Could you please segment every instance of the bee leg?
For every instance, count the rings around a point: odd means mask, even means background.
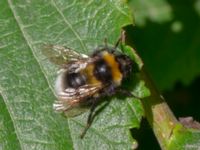
[[[122,42],[123,44],[125,41],[125,31],[123,30],[122,29],[121,34],[114,47],[115,50],[118,46],[119,44],[120,43]]]
[[[107,38],[104,39],[105,47],[108,48],[108,45]]]
[[[125,95],[129,97],[133,97],[139,99],[141,99],[139,97],[127,90],[121,89],[122,88],[118,89],[115,91],[123,95]]]
[[[80,137],[82,140],[85,135],[87,131],[91,125],[93,121],[95,115],[93,115],[95,109],[97,105],[97,104],[96,100],[97,102],[96,98],[92,104],[89,115],[87,120],[87,124],[80,136]]]
[[[87,121],[87,124],[85,128],[82,133],[81,132],[80,138],[83,139],[87,131],[90,127],[96,115],[98,115],[107,105],[107,103],[108,105],[110,101],[105,101],[104,105],[103,105],[99,108],[97,108],[99,109],[95,111],[96,107],[99,103],[99,99],[98,98],[94,98],[96,99],[93,99],[93,103],[91,108],[90,111]]]

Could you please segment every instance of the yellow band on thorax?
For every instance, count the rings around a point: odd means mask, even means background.
[[[121,83],[122,78],[122,74],[119,69],[119,65],[117,61],[115,60],[115,56],[112,54],[105,51],[104,53],[103,51],[103,58],[107,63],[110,67],[111,69],[113,80],[115,84],[120,85]]]

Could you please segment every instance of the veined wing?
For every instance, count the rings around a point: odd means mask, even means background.
[[[55,45],[45,45],[43,49],[42,48],[42,53],[52,62],[55,64],[61,65],[66,63],[70,61],[76,61],[84,59],[87,59],[88,57],[88,56],[84,54],[78,53],[75,51],[69,48],[63,47],[65,46]]]
[[[58,93],[57,98],[58,96],[58,100],[56,101],[55,102],[53,106],[54,110],[60,112],[64,112],[66,116],[71,117],[78,115],[84,111],[87,110],[86,107],[83,107],[83,104],[87,104],[90,96],[91,97],[94,96],[96,94],[103,88],[102,85],[98,84],[94,85],[86,85],[82,86],[77,89],[72,88],[68,88],[62,92]]]

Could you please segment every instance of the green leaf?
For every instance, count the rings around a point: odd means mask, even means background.
[[[67,0],[49,1],[39,0],[35,1],[15,0],[2,0],[0,3],[0,79],[1,104],[2,108],[0,116],[1,120],[1,132],[3,132],[0,143],[2,148],[9,149],[35,149],[39,150],[72,149],[129,149],[136,144],[130,133],[129,128],[138,127],[143,113],[143,109],[139,100],[127,98],[113,98],[109,105],[96,117],[91,127],[82,141],[79,136],[86,123],[87,113],[75,118],[68,119],[54,112],[52,107],[55,97],[53,93],[54,81],[56,77],[57,66],[49,62],[42,53],[42,47],[46,44],[58,44],[72,48],[79,52],[87,54],[91,53],[97,46],[103,44],[103,39],[107,37],[109,45],[114,45],[120,35],[120,31],[123,26],[133,23],[131,14],[126,3],[120,0],[114,1],[105,0],[101,1],[85,1]],[[135,89],[142,95],[143,81],[136,81]]]
[[[3,99],[0,94],[0,149],[5,149],[3,150],[12,149],[20,149],[20,142],[17,138],[17,136],[15,132],[15,129],[12,123],[12,119],[8,112],[6,105],[3,100]],[[6,99],[6,98],[7,97],[3,98]]]
[[[192,129],[187,128],[189,129],[187,129],[181,126],[182,125],[177,125],[175,129],[173,131],[173,135],[170,139],[170,140],[168,144],[168,149],[173,150],[197,150],[200,146],[200,130]]]

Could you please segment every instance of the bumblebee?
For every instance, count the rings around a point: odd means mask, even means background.
[[[102,97],[111,96],[117,93],[121,93],[129,96],[133,96],[130,92],[125,90],[121,88],[122,81],[129,76],[132,71],[133,67],[133,62],[130,57],[116,50],[119,44],[122,41],[123,37],[122,35],[117,42],[114,47],[108,47],[107,45],[97,48],[93,54],[89,56],[82,54],[76,52],[68,48],[56,45],[51,45],[50,49],[54,51],[46,53],[53,62],[61,65],[55,84],[55,92],[57,99],[53,105],[54,110],[59,112],[63,112],[66,116],[71,117],[78,115],[83,112],[89,107],[90,111],[87,121],[87,125],[81,135],[82,139],[87,130],[90,126],[94,117],[93,113],[96,107],[102,99]]]

